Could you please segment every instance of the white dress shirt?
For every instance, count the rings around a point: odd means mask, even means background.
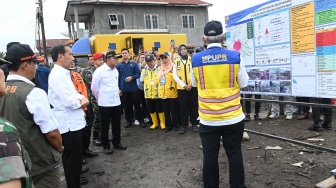
[[[106,107],[110,107],[117,106],[121,104],[119,93],[119,89],[118,82],[119,73],[117,69],[115,68],[111,69],[105,62],[102,66],[95,70],[95,71],[92,78],[91,89],[93,96],[97,99],[98,105],[99,106]]]
[[[49,76],[48,85],[48,96],[50,104],[53,106],[52,112],[59,123],[59,129],[61,134],[66,133],[70,131],[76,131],[81,129],[85,127],[86,123],[84,115],[84,111],[81,107],[79,100],[85,98],[84,96],[80,94],[76,91],[71,79],[70,71],[56,64],[55,64]]]
[[[36,124],[40,127],[41,131],[45,134],[53,131],[57,129],[59,125],[58,122],[53,115],[50,108],[47,95],[45,91],[39,88],[35,87],[36,88],[33,88],[31,92],[27,95],[25,103],[29,112],[33,115],[33,118]],[[10,80],[18,80],[23,81],[30,84],[35,85],[35,84],[26,78],[22,76],[18,75],[9,75],[7,78],[8,82]]]
[[[212,121],[207,121],[200,118],[200,123],[206,125],[212,126],[216,126],[231,125],[237,123],[241,121],[245,118],[245,114],[243,112],[240,116],[230,119],[226,120]],[[237,81],[241,89],[242,88],[247,87],[248,83],[249,77],[247,73],[243,63],[241,61],[240,63],[240,67],[238,71],[237,77]],[[221,47],[221,44],[218,43],[208,44],[208,49],[212,47]],[[194,81],[196,85],[197,83],[193,70],[191,69],[191,79],[193,83]]]

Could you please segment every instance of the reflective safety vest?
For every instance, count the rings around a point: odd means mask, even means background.
[[[177,84],[173,77],[173,72],[171,71],[159,80],[159,98],[176,98],[178,97],[177,90]],[[161,67],[157,70],[160,71]]]
[[[191,65],[191,58],[189,55],[185,65],[184,63],[183,63],[181,58],[177,59],[175,62],[177,74],[178,76],[182,81],[184,83],[187,85],[191,85],[190,67]],[[181,89],[185,90],[181,86],[177,84],[177,89]]]
[[[71,79],[77,92],[82,95],[87,99],[88,99],[88,95],[86,86],[82,78],[81,74],[75,71],[70,71],[71,77]],[[85,112],[87,109],[87,107],[84,107]]]
[[[146,99],[158,99],[159,97],[158,91],[159,89],[159,81],[157,76],[158,74],[158,70],[159,69],[155,68],[152,70],[151,70],[146,66],[147,67],[143,69],[141,74],[143,78],[144,82],[144,95]]]
[[[240,65],[240,56],[238,52],[226,50],[219,47],[213,47],[201,53],[194,54],[192,64],[194,74],[198,84],[199,115],[202,120],[209,121],[218,121],[229,120],[238,117],[243,113],[240,101],[240,87],[237,81],[237,77]]]

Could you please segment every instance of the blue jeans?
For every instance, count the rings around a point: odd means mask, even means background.
[[[227,155],[229,164],[229,182],[231,188],[246,188],[243,161],[241,147],[241,143],[243,135],[244,129],[244,121],[242,121],[232,125],[220,126],[208,126],[201,124],[200,126],[199,133],[201,138],[203,150],[203,176],[204,188],[219,188],[219,169],[218,160],[220,145],[220,140],[222,135],[223,146]]]

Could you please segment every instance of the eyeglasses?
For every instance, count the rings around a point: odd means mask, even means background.
[[[169,57],[164,56],[160,57],[163,59],[167,59]]]
[[[142,58],[146,58],[144,57],[139,57]]]

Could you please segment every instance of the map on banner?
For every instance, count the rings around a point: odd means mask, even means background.
[[[248,64],[253,62],[254,52],[253,31],[252,21],[251,23],[247,23],[239,25],[235,27],[228,28],[226,38],[228,46],[227,45],[228,49],[234,50],[240,52],[241,56],[241,60],[244,64],[245,65],[254,65],[252,64]]]
[[[266,2],[230,15],[225,17],[226,29],[226,41],[228,49],[240,52],[242,62],[246,68],[249,76],[248,86],[242,89],[242,93],[256,94],[298,96],[329,98],[336,98],[336,0],[271,0]]]

